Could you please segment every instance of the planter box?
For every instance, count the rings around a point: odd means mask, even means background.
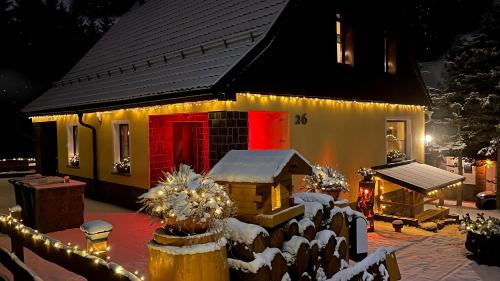
[[[493,236],[488,238],[487,236],[471,232],[467,232],[467,238],[465,244],[465,248],[472,253],[473,253],[477,260],[482,263],[487,263],[485,264],[500,266],[500,236]]]

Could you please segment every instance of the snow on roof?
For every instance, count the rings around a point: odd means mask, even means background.
[[[229,182],[256,183],[274,183],[276,178],[282,171],[290,161],[295,156],[306,164],[310,166],[307,160],[300,155],[296,150],[230,150],[213,168],[208,175],[216,181]]]

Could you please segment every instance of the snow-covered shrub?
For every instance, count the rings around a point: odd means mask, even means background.
[[[461,220],[460,229],[465,232],[472,232],[477,234],[484,235],[487,237],[496,236],[500,236],[500,219],[494,217],[490,217],[486,218],[483,214],[478,214],[476,220],[472,220],[469,214],[466,214]]]
[[[341,173],[334,169],[326,165],[324,166],[317,165],[312,168],[313,172],[312,175],[307,176],[304,178],[304,182],[306,185],[309,191],[313,191],[317,189],[323,191],[334,191],[349,192],[349,185],[344,177]]]
[[[143,204],[141,210],[145,210],[151,216],[165,220],[166,226],[177,224],[184,222],[210,226],[217,220],[227,218],[233,214],[233,203],[224,189],[224,187],[216,183],[205,174],[198,174],[193,171],[190,166],[181,164],[178,170],[171,172],[164,173],[164,179],[161,180],[158,185],[139,197],[139,202]]]

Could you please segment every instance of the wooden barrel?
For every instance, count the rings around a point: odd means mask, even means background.
[[[202,234],[182,237],[169,235],[161,228],[155,231],[153,240],[148,243],[149,262],[148,267],[150,281],[186,281],[190,280],[225,281],[229,281],[229,274],[226,249],[226,241],[222,236],[222,232],[209,232]]]

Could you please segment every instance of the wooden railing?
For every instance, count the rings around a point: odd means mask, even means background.
[[[19,267],[11,263],[17,258],[20,262],[24,262],[24,248],[28,249],[43,259],[54,263],[68,270],[89,280],[101,281],[105,280],[114,281],[137,281],[144,280],[144,277],[139,278],[116,263],[108,262],[100,258],[88,253],[84,250],[69,246],[35,230],[25,226],[18,220],[10,215],[4,215],[0,214],[0,232],[8,235],[11,240],[11,248],[15,258],[11,255],[10,262],[3,252],[0,262],[8,267],[13,274],[16,281],[27,280],[33,280],[26,277],[26,272],[19,269]]]

